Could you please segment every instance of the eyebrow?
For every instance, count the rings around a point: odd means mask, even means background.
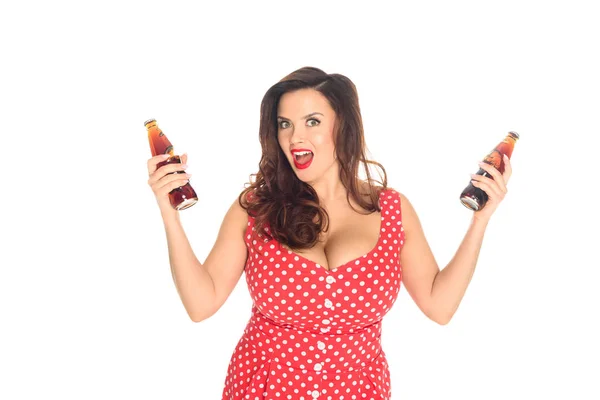
[[[310,117],[318,114],[324,116],[322,113],[318,112],[314,112],[302,117],[302,119],[306,119]],[[277,118],[279,119],[283,119],[289,121],[289,119],[282,116],[278,116]]]

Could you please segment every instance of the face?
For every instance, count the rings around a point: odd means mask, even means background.
[[[334,111],[329,104],[326,98],[319,92],[313,89],[301,89],[292,92],[288,92],[281,96],[277,112],[278,134],[279,143],[292,168],[300,180],[312,184],[325,175],[337,176],[337,166],[333,136],[334,125],[336,116]]]

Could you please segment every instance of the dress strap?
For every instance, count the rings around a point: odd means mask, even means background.
[[[381,195],[381,202],[382,224],[382,235],[384,235],[385,243],[391,242],[396,247],[403,247],[405,238],[404,231],[402,224],[401,199],[399,192],[395,191],[394,189],[388,188]]]

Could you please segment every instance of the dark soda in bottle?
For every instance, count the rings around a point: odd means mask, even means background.
[[[502,174],[504,171],[504,165],[503,156],[505,153],[510,160],[516,142],[519,138],[519,134],[513,131],[510,131],[501,143],[500,142],[482,161],[493,166]],[[460,196],[460,201],[468,208],[474,211],[479,211],[484,207],[488,199],[488,195],[482,189],[475,187],[470,183],[462,192]],[[476,174],[494,179],[491,175],[481,168]]]
[[[148,138],[152,156],[164,154],[171,154],[168,159],[157,164],[157,169],[167,164],[176,163],[181,163],[180,157],[174,154],[173,146],[158,126],[155,119],[149,119],[144,124],[148,133]],[[171,205],[177,210],[180,211],[188,208],[195,204],[198,200],[196,193],[188,181],[184,186],[174,189],[168,194]],[[177,173],[184,173],[184,171],[175,171],[168,174]]]

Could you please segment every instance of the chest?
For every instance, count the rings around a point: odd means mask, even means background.
[[[376,212],[358,218],[340,219],[332,216],[330,230],[322,236],[323,241],[311,249],[293,252],[274,240],[247,240],[249,256],[246,267],[246,281],[255,306],[260,313],[279,324],[289,324],[313,332],[343,334],[376,322],[388,312],[398,295],[402,275],[399,260],[400,229],[394,231],[389,220],[382,219],[380,213]]]
[[[380,236],[382,216],[380,212],[375,212],[368,214],[361,214],[351,209],[338,209],[329,211],[329,228],[327,232],[322,232],[316,245],[309,249],[296,250],[293,252],[319,265],[329,271],[336,269],[368,253],[377,245]]]

